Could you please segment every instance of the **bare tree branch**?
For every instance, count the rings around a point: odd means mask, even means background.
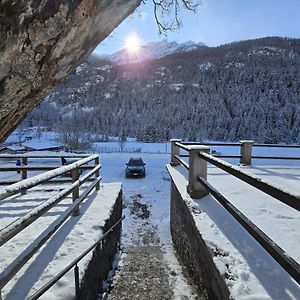
[[[201,3],[200,0],[152,0],[154,6],[153,7],[155,20],[157,24],[159,33],[164,34],[169,31],[173,31],[181,27],[182,23],[180,17],[180,9],[186,9],[190,11],[196,12],[197,8]]]

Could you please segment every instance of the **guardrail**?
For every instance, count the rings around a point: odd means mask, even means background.
[[[16,155],[12,154],[0,154],[0,162],[1,160],[0,168],[0,172],[16,172],[16,176],[12,179],[0,179],[0,186],[12,184],[24,179],[28,178],[31,173],[29,175],[29,171],[42,172],[50,170],[56,169],[62,165],[63,163],[68,164],[67,159],[81,159],[85,158],[89,156],[89,154],[67,154],[69,153],[61,154],[56,153],[50,154],[41,154],[37,153],[33,154],[27,153],[25,154],[20,154]],[[52,163],[57,161],[57,163],[50,165],[45,163],[37,165],[35,162],[37,158],[39,163],[43,162],[46,158],[50,158]],[[83,170],[88,170],[93,167],[87,165],[83,165],[79,168]],[[58,183],[68,181],[67,178],[60,178],[55,180]],[[4,162],[9,161],[6,163]]]
[[[208,162],[254,187],[260,190],[287,205],[299,211],[300,211],[300,199],[299,195],[295,195],[272,185],[261,178],[246,173],[241,169],[230,164],[210,154],[210,148],[205,145],[199,145],[187,143],[181,143],[181,141],[172,139],[171,142],[171,158],[170,165],[174,167],[181,165],[188,170],[188,180],[187,191],[192,198],[200,198],[211,193],[220,204],[248,231],[256,241],[258,241],[261,245],[295,280],[300,285],[300,265],[293,259],[270,238],[254,224],[240,211],[207,181],[207,164]],[[187,151],[189,155],[180,155],[180,149]],[[188,157],[188,163],[181,158],[182,157]],[[246,151],[247,156],[250,153]]]
[[[33,209],[23,216],[19,218],[0,230],[0,246],[4,245],[8,241],[15,236],[64,199],[71,194],[73,201],[65,211],[43,232],[34,240],[34,246],[30,245],[9,265],[0,273],[0,291],[26,263],[47,241],[65,221],[71,215],[76,216],[81,213],[79,208],[81,203],[93,189],[99,190],[101,177],[99,171],[101,167],[99,163],[99,155],[81,156],[76,155],[79,160],[72,163],[29,178],[24,179],[18,182],[1,189],[0,192],[0,201],[5,199],[9,202],[9,197],[19,193],[23,193],[29,189],[48,182],[52,179],[67,173],[71,173],[72,182],[59,192]],[[85,174],[80,174],[80,169],[88,163],[94,161],[94,166],[88,166],[91,170]],[[56,157],[75,157],[68,155],[64,155],[38,156],[34,155],[35,158]],[[79,189],[82,184],[90,180],[94,176],[91,184],[85,186],[81,193]],[[26,158],[33,158],[33,156],[27,154]]]
[[[295,145],[273,144],[267,144],[255,143],[251,140],[242,140],[238,143],[201,143],[201,145],[211,147],[211,146],[234,147],[240,147],[240,155],[233,155],[213,154],[215,157],[226,158],[235,158],[240,159],[240,164],[245,165],[251,165],[252,159],[264,159],[295,160],[300,160],[300,157],[286,156],[267,156],[253,155],[252,152],[253,148],[257,148],[261,147],[268,148],[279,148],[296,149],[300,149],[300,145]],[[185,146],[200,145],[196,142],[181,142],[181,140],[175,140]],[[183,155],[184,157],[188,157],[187,155]]]
[[[39,298],[57,282],[69,271],[74,267],[75,290],[76,294],[76,300],[80,300],[81,299],[80,294],[80,290],[79,269],[78,264],[81,259],[82,259],[103,241],[125,217],[124,215],[123,217],[119,219],[116,223],[105,232],[101,238],[92,245],[68,265],[60,272],[55,276],[47,283],[31,296],[26,300],[35,300]]]

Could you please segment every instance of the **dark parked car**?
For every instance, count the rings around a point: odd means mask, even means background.
[[[145,168],[145,164],[142,158],[130,158],[130,159],[126,165],[127,165],[126,167],[125,174],[126,178],[133,177],[145,177],[146,173]]]

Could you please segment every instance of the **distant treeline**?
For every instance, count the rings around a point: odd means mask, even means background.
[[[257,142],[278,143],[300,143],[300,39],[283,39],[275,37],[234,43],[216,48],[205,47],[191,52],[176,53],[157,60],[137,64],[121,65],[111,65],[103,61],[94,61],[78,74],[71,75],[65,83],[56,88],[52,94],[25,120],[26,126],[47,126],[62,132],[76,131],[79,138],[88,138],[88,135],[117,136],[121,133],[136,138],[141,141],[163,141],[174,137],[189,140],[206,140],[235,141],[241,139],[252,139]]]

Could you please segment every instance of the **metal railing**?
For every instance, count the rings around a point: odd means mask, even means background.
[[[209,148],[205,145],[201,145],[182,143],[178,140],[172,140],[171,149],[171,160],[170,165],[174,167],[180,165],[188,169],[188,183],[187,190],[192,198],[200,198],[210,193],[214,196],[217,201],[249,232],[252,236],[295,280],[300,285],[300,265],[294,259],[290,257],[270,238],[253,223],[218,191],[207,181],[207,162],[212,164],[230,174],[269,195],[287,205],[299,211],[300,211],[300,197],[274,186],[260,178],[256,176],[245,173],[243,170],[209,154]],[[187,151],[189,155],[180,155],[180,149]],[[189,162],[184,161],[181,157],[189,157]]]
[[[87,156],[78,156],[79,160],[72,163],[38,175],[25,179],[1,189],[0,192],[0,201],[5,199],[9,202],[9,197],[16,194],[25,192],[29,189],[49,181],[54,178],[70,172],[72,177],[72,182],[63,189],[21,217],[15,220],[0,230],[0,246],[2,246],[56,205],[72,193],[72,201],[66,210],[37,237],[34,241],[34,246],[29,245],[17,258],[0,273],[0,291],[26,263],[48,240],[60,227],[70,215],[77,216],[80,212],[80,205],[90,192],[94,189],[99,190],[101,177],[99,171],[101,167],[99,163],[99,155],[93,155]],[[90,171],[85,174],[80,174],[79,169],[88,163],[94,161],[95,166],[89,166]],[[79,188],[84,183],[90,180],[94,176],[91,184],[84,187],[81,194]],[[66,155],[52,155],[50,157],[61,157]],[[43,158],[46,156],[38,156]],[[22,196],[19,200],[22,201]]]
[[[56,275],[47,283],[31,296],[26,300],[35,300],[42,296],[46,291],[47,291],[56,283],[68,272],[74,267],[74,271],[75,287],[76,300],[81,300],[80,293],[79,268],[77,264],[90,252],[102,242],[114,229],[125,217],[124,215],[123,217],[119,219],[116,223],[105,232],[102,237],[87,249],[85,251],[69,264],[60,272]]]

